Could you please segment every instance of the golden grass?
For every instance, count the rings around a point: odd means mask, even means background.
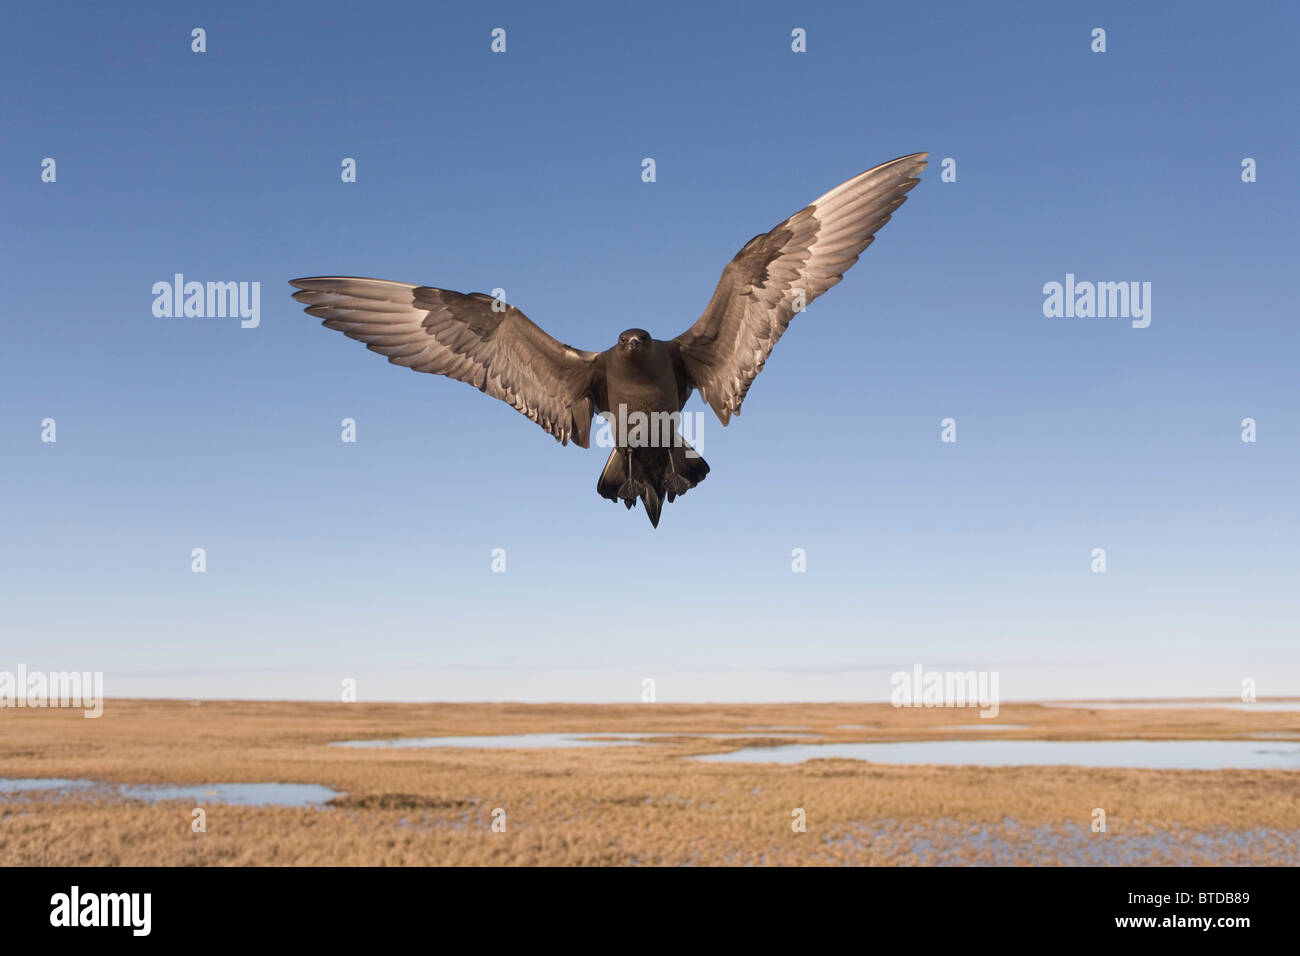
[[[830,741],[870,741],[977,736],[939,727],[982,723],[971,709],[894,709],[886,704],[685,705],[359,704],[117,700],[107,702],[102,719],[88,721],[76,710],[0,710],[0,776],[86,778],[126,783],[300,782],[324,784],[346,794],[326,808],[301,809],[205,805],[207,831],[192,833],[190,803],[151,804],[83,796],[0,795],[0,862],[7,864],[207,865],[216,864],[756,864],[1065,863],[1074,862],[1295,864],[1300,842],[1300,774],[1286,771],[1184,771],[890,766],[824,759],[790,766],[694,762],[683,757],[762,742],[761,729],[752,741],[669,738],[642,746],[544,750],[388,750],[327,747],[340,739],[547,732],[735,732],[755,726],[808,728]],[[1026,724],[1028,729],[978,733],[980,739],[1232,738],[1255,732],[1300,732],[1300,713],[1250,711],[1074,710],[1006,703],[997,723]],[[1107,833],[1090,832],[1093,808],[1107,811]],[[793,809],[807,811],[807,833],[791,832]],[[494,807],[506,810],[507,832],[490,830]]]

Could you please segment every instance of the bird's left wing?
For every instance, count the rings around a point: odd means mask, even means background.
[[[927,153],[918,153],[887,162],[846,181],[765,234],[752,238],[725,268],[709,306],[692,327],[673,340],[690,386],[697,388],[725,426],[739,412],[746,393],[796,312],[840,281],[913,188],[926,164]]]
[[[515,307],[503,307],[495,298],[480,293],[468,294],[377,279],[345,277],[317,277],[291,280],[295,299],[307,305],[306,313],[324,319],[324,325],[362,342],[394,363],[419,371],[440,374],[465,382],[508,403],[566,445],[570,441],[587,448],[591,421],[596,405],[597,354],[572,348],[553,339]]]

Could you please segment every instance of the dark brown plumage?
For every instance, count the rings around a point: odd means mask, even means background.
[[[368,278],[326,277],[291,280],[308,313],[402,366],[456,378],[510,404],[562,442],[588,447],[592,417],[598,412],[612,418],[678,414],[695,388],[725,426],[740,410],[746,393],[795,313],[841,280],[918,181],[927,154],[919,153],[888,162],[846,181],[765,234],[752,238],[726,267],[706,311],[688,330],[671,340],[657,340],[640,328],[623,331],[616,346],[598,354],[558,343],[518,310],[487,296]],[[664,499],[670,502],[703,480],[710,468],[681,438],[651,446],[636,443],[637,429],[614,424],[613,434],[634,436],[613,449],[597,484],[598,494],[632,508],[639,497],[656,528]]]

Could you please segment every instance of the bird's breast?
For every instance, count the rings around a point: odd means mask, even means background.
[[[607,407],[616,412],[623,405],[628,411],[653,412],[674,412],[680,410],[677,385],[671,363],[666,354],[659,354],[662,350],[657,349],[636,360],[623,359],[610,364],[606,380]]]

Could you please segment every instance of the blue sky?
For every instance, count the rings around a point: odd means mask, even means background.
[[[998,670],[1003,699],[1237,694],[1245,677],[1264,695],[1300,693],[1297,328],[1297,11],[1293,4],[746,5],[366,5],[133,4],[131,12],[50,3],[10,10],[0,46],[5,348],[0,353],[0,669],[105,670],[108,696],[337,698],[342,679],[356,679],[360,699],[637,701],[649,676],[660,700],[886,700],[891,672],[912,668]],[[706,419],[707,482],[665,510],[659,530],[594,493],[606,451],[563,448],[521,415],[459,383],[398,369],[303,314],[285,283],[298,275],[365,274],[471,292],[505,288],[511,301],[563,342],[603,350],[628,326],[671,338],[699,316],[723,267],[742,244],[865,167],[922,149],[932,154],[923,182],[846,279],[795,321],[729,428]],[[261,282],[261,325],[244,330],[237,319],[154,317],[152,286],[178,272],[193,280]],[[1082,280],[1151,282],[1151,320],[1045,318],[1042,287],[1070,273]],[[342,158],[357,159],[357,183],[340,182]],[[340,442],[342,418],[357,420],[358,442]],[[207,30],[207,53],[190,52],[192,28]],[[494,27],[507,30],[507,53],[489,51]],[[940,442],[942,418],[957,420],[957,442]],[[1242,158],[1257,160],[1258,182],[1241,182]],[[505,548],[507,573],[491,572],[491,549]],[[807,53],[790,51],[793,28],[807,30]],[[1090,52],[1093,28],[1107,30],[1107,52]],[[207,573],[190,572],[194,547],[206,549]],[[56,419],[57,443],[41,442],[42,419]],[[791,572],[792,549],[806,550],[807,573]],[[56,159],[57,182],[41,182],[43,158]],[[657,182],[641,181],[642,158],[655,158]],[[1245,417],[1257,420],[1258,441],[1240,440]],[[1090,570],[1096,547],[1106,548],[1107,572]]]

